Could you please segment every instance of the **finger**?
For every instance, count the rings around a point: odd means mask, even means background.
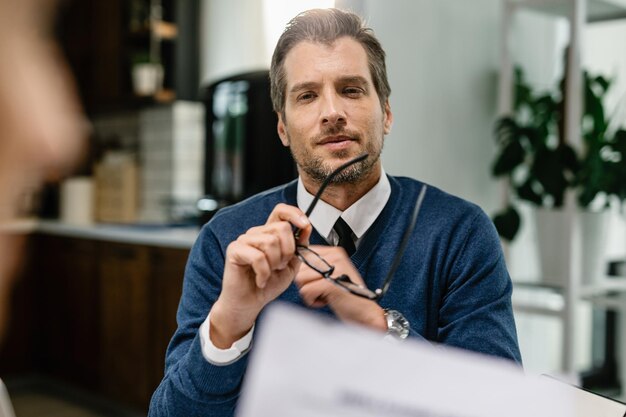
[[[328,305],[332,292],[336,290],[335,286],[331,283],[324,279],[311,282],[303,286],[299,291],[301,297],[304,303],[309,307],[318,308]]]
[[[311,245],[310,248],[316,252],[331,265],[334,266],[333,276],[337,276],[344,274],[348,276],[352,282],[363,285],[364,281],[356,268],[343,248],[330,246],[318,245]]]
[[[245,234],[240,236],[237,240],[245,245],[248,245],[253,247],[264,253],[266,257],[271,270],[276,270],[283,269],[287,263],[282,261],[283,257],[281,250],[280,238],[274,234],[266,233],[253,235]]]
[[[257,234],[266,233],[268,229],[267,230],[267,225],[263,224],[265,225],[256,226],[249,228],[246,232],[246,234]]]
[[[277,261],[275,257],[271,258],[273,269],[282,269],[286,267],[288,263],[294,256],[296,248],[291,224],[285,221],[282,221],[255,227],[248,230],[245,235],[251,239],[246,241],[264,251],[266,247],[278,250],[272,255],[277,255],[281,258]]]
[[[290,273],[292,278],[295,278],[300,269],[303,264],[297,256],[294,256],[290,262],[288,264],[286,270]]]
[[[307,245],[312,231],[312,227],[309,220],[301,210],[297,207],[281,203],[276,206],[268,218],[266,224],[281,221],[286,221],[298,229],[298,244]]]
[[[227,252],[227,258],[235,265],[241,267],[248,267],[252,269],[257,287],[264,288],[271,274],[271,269],[266,257],[265,253],[254,247],[237,240],[229,245]]]
[[[301,229],[305,228],[310,225],[310,221],[305,215],[298,207],[281,203],[276,205],[265,223],[267,224],[280,221],[286,221],[290,223],[296,227]]]
[[[289,261],[291,261],[295,255],[296,248],[296,244],[293,233],[293,229],[290,223],[283,221],[271,225],[272,233],[275,233],[280,239],[279,241],[281,250],[283,267],[285,267]]]
[[[304,263],[302,263],[295,277],[294,281],[297,287],[300,288],[309,283],[316,280],[324,279],[324,277],[318,272],[314,270]]]

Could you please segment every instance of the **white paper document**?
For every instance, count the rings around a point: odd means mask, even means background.
[[[15,417],[14,411],[10,400],[8,394],[6,387],[0,379],[0,417]]]
[[[576,412],[576,416],[595,417],[626,417],[626,404],[598,395],[570,385],[565,384],[550,377],[544,378],[551,384],[558,385],[558,389],[566,390],[572,397],[573,405]]]
[[[378,334],[365,329],[349,326],[300,308],[277,304],[269,308],[258,331],[238,410],[237,417],[366,417],[370,416],[411,417],[593,417],[576,413],[572,393],[558,384],[535,377],[527,376],[517,367],[506,361],[408,339],[401,343],[391,343]]]

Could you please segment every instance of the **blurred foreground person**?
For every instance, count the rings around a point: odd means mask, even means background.
[[[74,83],[59,50],[52,37],[52,27],[57,1],[49,0],[0,0],[0,344],[2,341],[6,325],[14,272],[20,259],[20,250],[23,245],[23,235],[12,231],[17,220],[24,215],[23,208],[25,199],[47,181],[54,181],[68,174],[80,158],[86,126],[77,97]]]

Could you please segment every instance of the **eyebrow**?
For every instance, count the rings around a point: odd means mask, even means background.
[[[366,78],[365,78],[361,76],[348,76],[340,78],[340,81],[344,84],[354,84],[367,85],[369,84]]]
[[[301,83],[296,84],[291,88],[290,92],[292,93],[305,90],[314,89],[318,86],[319,86],[319,83],[315,82],[303,82]]]
[[[369,83],[365,77],[359,76],[345,76],[338,79],[338,84],[351,84],[368,85]],[[318,87],[320,83],[316,82],[303,82],[294,85],[290,90],[290,93],[293,93],[305,90],[314,89]]]

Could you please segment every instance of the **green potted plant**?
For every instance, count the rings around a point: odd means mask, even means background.
[[[602,76],[593,77],[584,73],[585,102],[582,123],[582,132],[584,140],[584,149],[579,153],[565,141],[563,133],[563,81],[558,93],[534,93],[528,85],[520,68],[515,69],[514,114],[500,118],[496,123],[495,137],[499,150],[492,168],[492,175],[499,178],[507,178],[513,193],[517,199],[529,202],[538,207],[559,208],[563,207],[566,190],[574,188],[577,192],[580,207],[588,207],[599,194],[604,194],[608,206],[608,197],[615,196],[622,200],[626,197],[625,175],[626,171],[626,149],[622,145],[624,130],[618,130],[613,136],[609,134],[609,124],[604,111],[603,101],[611,83]],[[511,201],[504,209],[494,215],[493,220],[502,238],[509,241],[514,239],[521,225],[521,219],[515,203]]]
[[[521,69],[517,68],[515,72],[514,113],[496,121],[495,138],[500,149],[491,170],[494,177],[507,178],[511,195],[508,205],[492,218],[502,239],[513,241],[522,223],[516,202],[526,201],[539,208],[535,214],[552,217],[538,226],[536,233],[546,235],[557,234],[558,224],[566,221],[564,216],[554,217],[564,205],[566,192],[570,191],[576,192],[583,232],[583,252],[593,252],[589,248],[595,245],[595,254],[590,255],[598,267],[585,267],[592,262],[583,262],[584,276],[594,276],[600,265],[601,256],[596,253],[604,248],[587,235],[603,235],[598,231],[606,222],[606,216],[601,218],[590,210],[592,206],[608,207],[612,198],[622,202],[626,196],[626,132],[622,129],[613,132],[604,110],[603,102],[612,82],[601,76],[594,76],[584,73],[584,105],[581,129],[583,146],[578,151],[565,141],[563,133],[564,95],[564,80],[556,92],[534,93],[527,83]],[[539,249],[540,256],[555,258],[557,263],[565,261],[569,246],[554,242]],[[559,275],[553,270],[542,274],[549,276]],[[546,256],[544,248],[559,247],[550,249]],[[540,247],[543,240],[538,237]],[[546,258],[541,263],[548,263]]]
[[[150,53],[146,52],[139,52],[132,56],[132,74],[133,88],[136,95],[141,96],[153,96],[163,88],[163,80],[164,74],[163,67],[159,60],[152,57]]]

